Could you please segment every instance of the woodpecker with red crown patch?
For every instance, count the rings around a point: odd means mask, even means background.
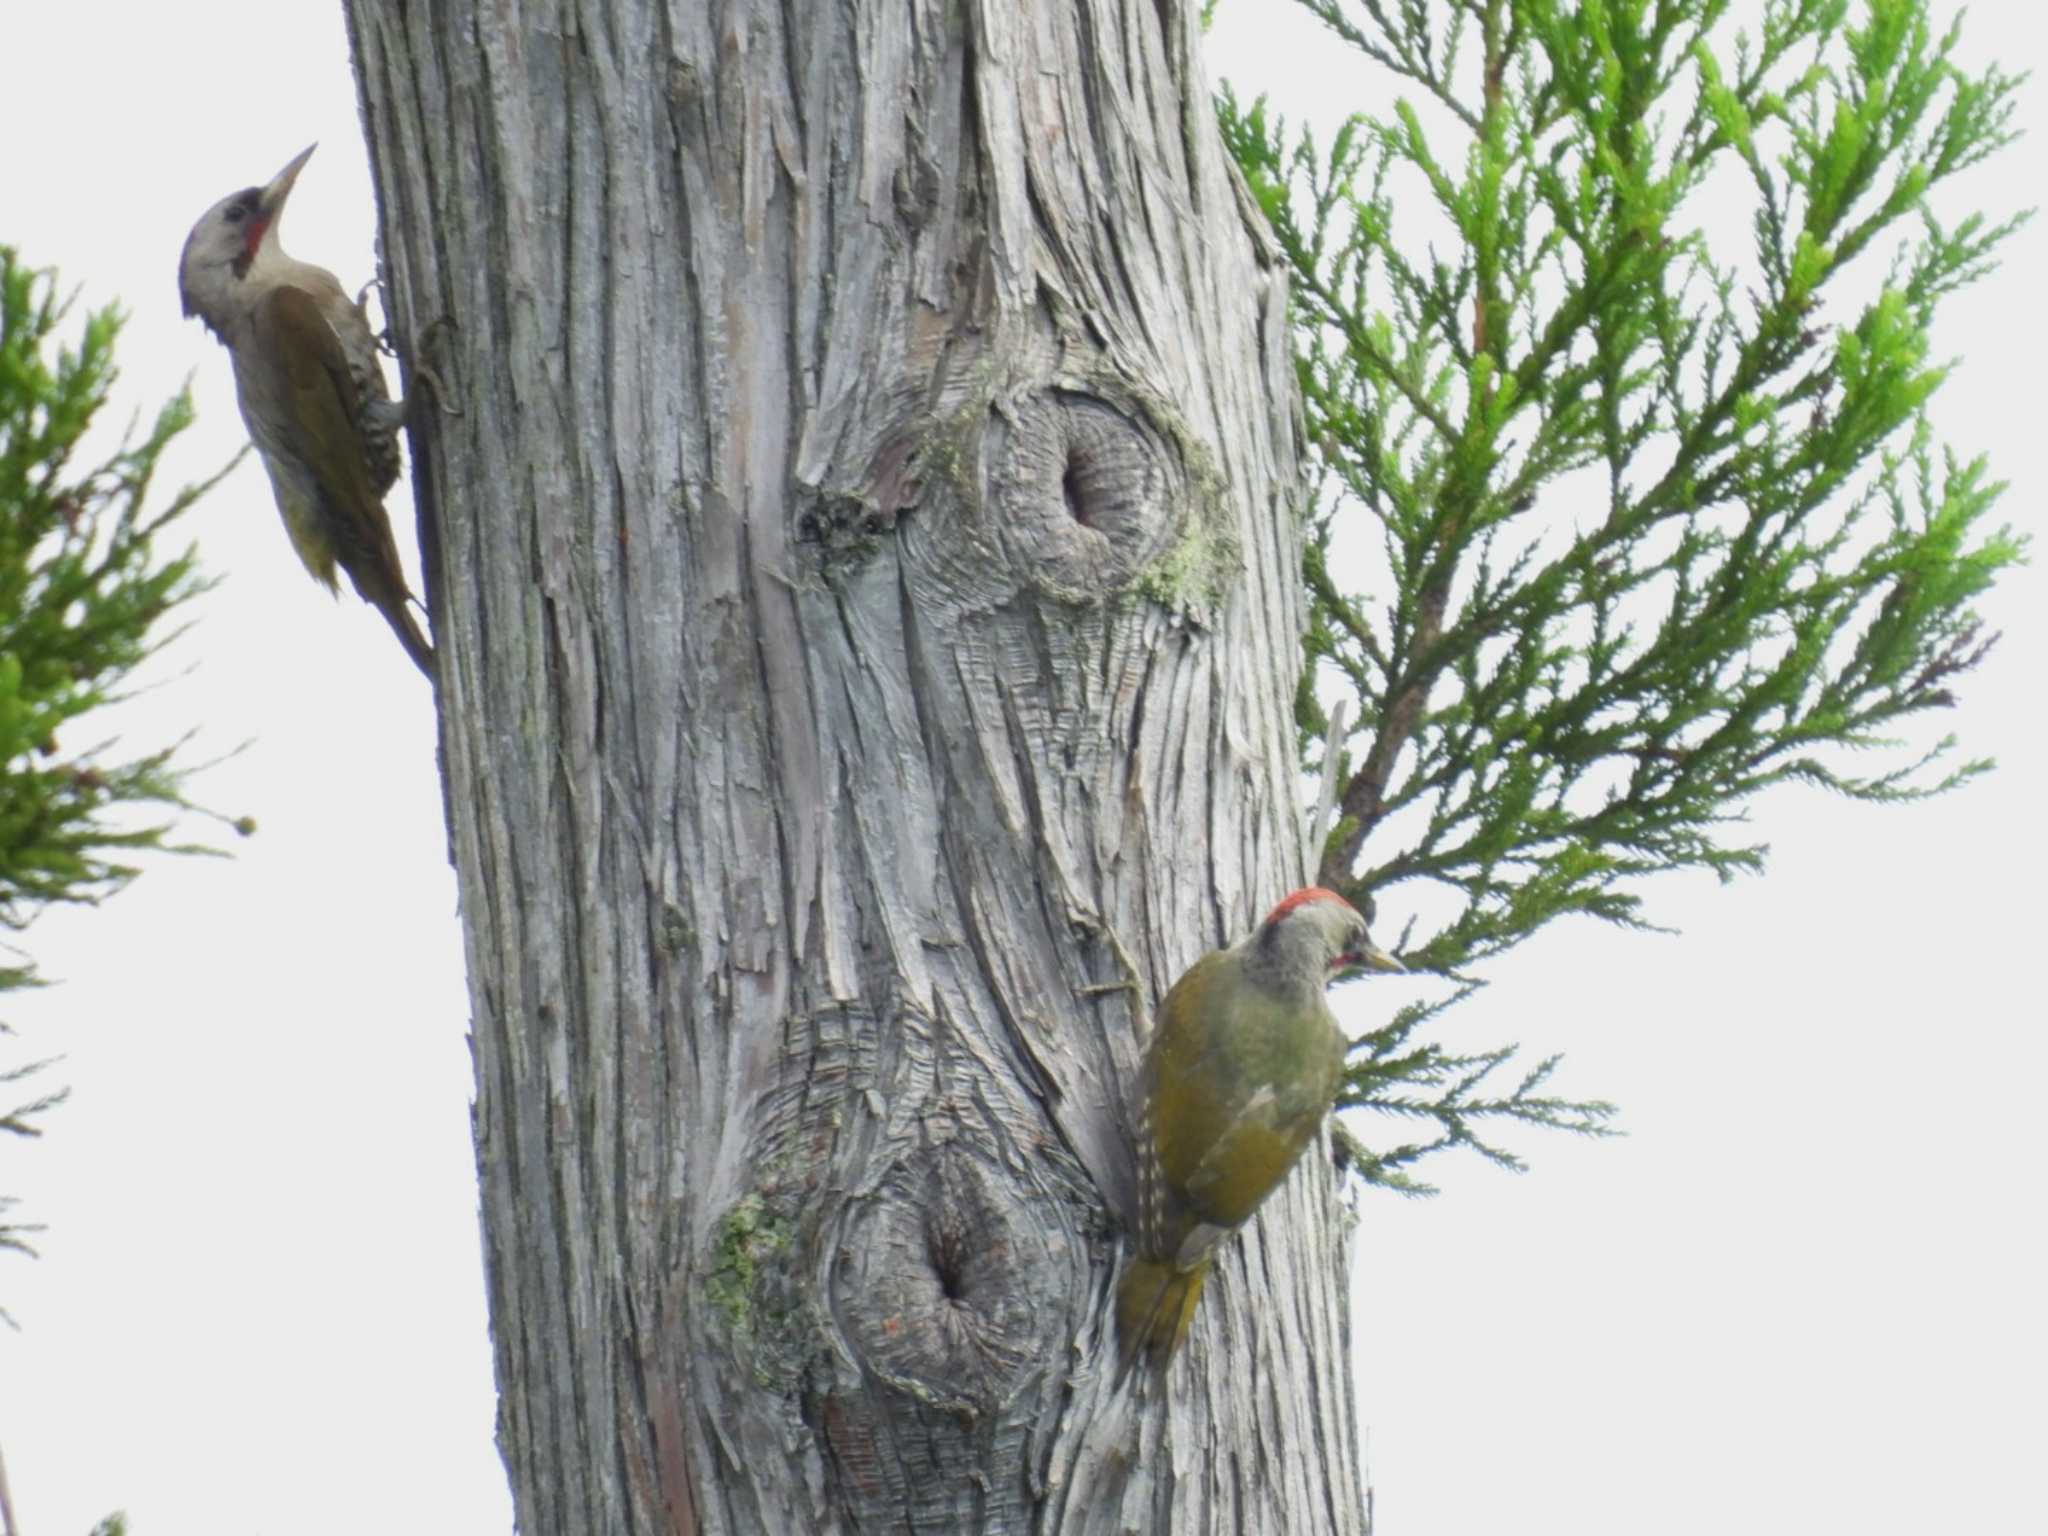
[[[1328,984],[1349,970],[1401,971],[1403,966],[1371,942],[1364,917],[1337,893],[1313,886],[1285,897],[1246,939],[1198,959],[1170,988],[1157,1012],[1140,1075],[1137,1250],[1119,1285],[1115,1311],[1121,1345],[1120,1380],[1140,1357],[1162,1375],[1187,1333],[1215,1252],[1280,1184],[1317,1133],[1341,1083],[1347,1044],[1324,994]]]
[[[383,498],[398,476],[397,432],[406,415],[404,404],[390,400],[373,334],[360,302],[352,302],[332,272],[288,257],[278,242],[278,221],[301,169],[314,151],[311,146],[289,162],[268,184],[233,193],[205,212],[188,236],[180,260],[180,291],[185,315],[200,318],[231,353],[241,414],[268,474],[289,538],[310,574],[336,592],[338,566],[360,595],[381,613],[413,661],[432,678],[435,654],[414,617]]]

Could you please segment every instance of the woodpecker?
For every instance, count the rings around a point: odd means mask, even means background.
[[[360,301],[352,302],[332,272],[288,257],[279,244],[278,223],[286,201],[314,146],[308,146],[266,185],[235,192],[212,206],[193,227],[180,256],[180,290],[185,316],[198,316],[230,352],[242,416],[268,474],[290,541],[310,573],[331,591],[337,591],[337,565],[363,599],[378,609],[422,672],[434,676],[434,653],[407,605],[410,601],[383,498],[398,477],[398,433],[406,409],[391,399],[378,358],[377,343]]]
[[[1281,1182],[1314,1138],[1338,1092],[1348,1044],[1324,996],[1327,983],[1356,968],[1398,972],[1404,968],[1370,941],[1365,920],[1351,904],[1328,889],[1306,888],[1284,898],[1246,939],[1199,959],[1172,985],[1159,1008],[1140,1074],[1137,1250],[1119,1285],[1115,1309],[1122,1353],[1119,1380],[1140,1357],[1162,1375],[1187,1332],[1214,1254]]]

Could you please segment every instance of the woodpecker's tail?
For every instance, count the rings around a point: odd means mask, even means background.
[[[1120,1384],[1141,1356],[1155,1376],[1163,1376],[1189,1328],[1210,1265],[1206,1258],[1189,1269],[1178,1269],[1167,1263],[1133,1258],[1120,1282],[1115,1305],[1121,1355],[1117,1379]]]
[[[361,569],[354,565],[347,566],[352,583],[359,595],[382,615],[411,659],[431,681],[436,675],[434,650],[411,612],[409,595],[402,578],[395,575],[396,558],[391,559],[391,570],[384,569],[381,564]]]
[[[377,605],[409,656],[430,680],[435,677],[435,652],[402,599],[398,604],[388,606],[380,601]]]

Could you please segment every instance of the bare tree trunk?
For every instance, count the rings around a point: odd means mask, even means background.
[[[1290,700],[1298,666],[1297,432],[1281,279],[1217,139],[1188,7],[1089,0],[593,3],[348,0],[400,334],[435,363],[459,408],[414,437],[441,674],[446,790],[466,925],[478,1072],[476,1131],[505,1454],[526,1533],[958,1531],[1305,1532],[1361,1528],[1336,1205],[1325,1157],[1297,1176],[1225,1259],[1168,1394],[1115,1392],[1108,1304],[1132,1182],[1126,1098],[1147,1010],[1185,964],[1242,931],[1303,873]]]

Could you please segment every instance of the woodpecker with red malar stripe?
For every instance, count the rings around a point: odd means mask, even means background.
[[[382,614],[413,661],[432,678],[435,654],[414,616],[383,498],[399,475],[398,429],[407,417],[403,403],[391,400],[372,331],[360,300],[352,301],[332,272],[288,257],[279,243],[277,222],[313,147],[306,148],[265,185],[235,192],[208,209],[189,234],[180,259],[180,291],[186,316],[198,316],[231,353],[241,414],[267,471],[289,538],[311,575],[335,592],[339,567],[359,594]]]
[[[1242,941],[1202,957],[1173,984],[1158,1010],[1139,1081],[1138,1220],[1136,1252],[1119,1284],[1115,1309],[1121,1348],[1119,1379],[1140,1359],[1162,1376],[1186,1335],[1215,1253],[1282,1181],[1314,1139],[1339,1090],[1348,1046],[1324,995],[1330,981],[1361,970],[1401,971],[1402,965],[1371,942],[1363,915],[1327,888],[1308,888],[1290,894]]]

